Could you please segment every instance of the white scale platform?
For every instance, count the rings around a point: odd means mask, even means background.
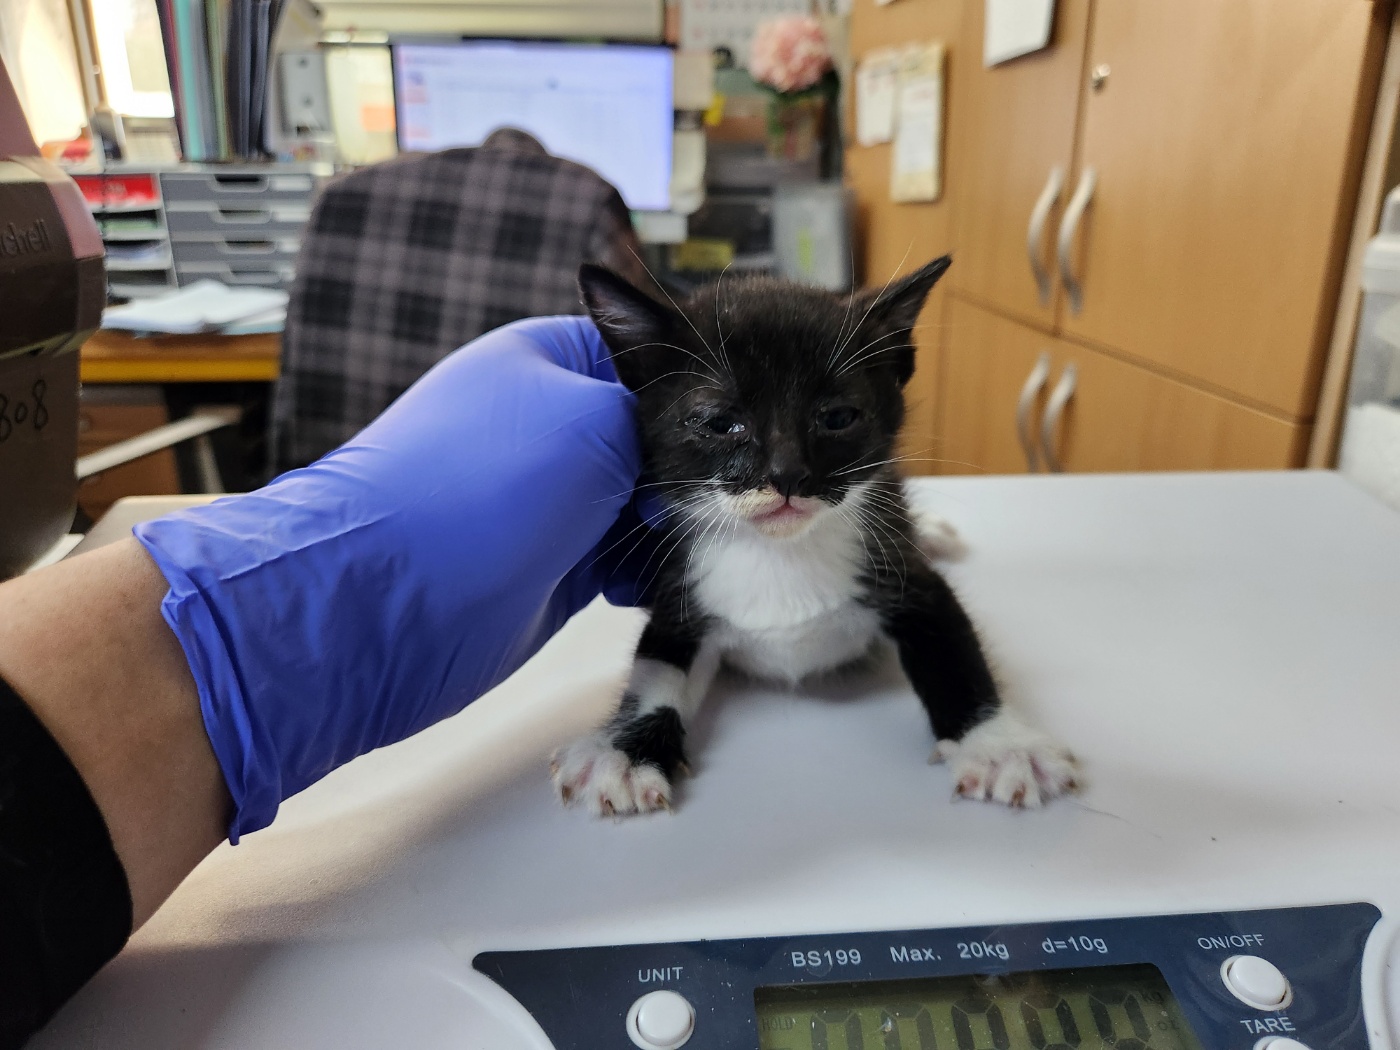
[[[614,701],[642,615],[598,605],[577,618],[522,673],[454,719],[404,743],[359,760],[286,804],[275,826],[214,853],[130,945],[32,1045],[39,1047],[547,1050],[551,1044],[525,1008],[471,965],[478,952],[851,931],[879,931],[1368,902],[1383,912],[1367,946],[1362,983],[1371,1050],[1400,1048],[1400,968],[1395,934],[1400,913],[1400,517],[1333,474],[1297,474],[946,479],[917,483],[919,499],[954,522],[973,550],[947,573],[980,623],[1011,695],[1083,758],[1087,791],[1035,813],[951,800],[948,772],[925,763],[932,744],[922,710],[896,671],[798,696],[726,680],[693,735],[696,771],[674,814],[610,823],[559,807],[547,779],[546,754],[602,717]],[[603,1045],[631,1048],[621,1029]]]

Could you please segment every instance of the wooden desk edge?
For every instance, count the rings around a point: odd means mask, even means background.
[[[271,333],[231,336],[204,334],[185,336],[163,336],[139,339],[123,333],[98,331],[81,347],[80,378],[84,383],[155,383],[273,381],[279,376],[280,333]]]

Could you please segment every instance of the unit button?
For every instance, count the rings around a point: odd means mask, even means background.
[[[1274,964],[1258,956],[1241,955],[1227,958],[1221,966],[1221,976],[1227,988],[1241,1001],[1259,1010],[1277,1010],[1285,1007],[1292,1001],[1291,989],[1285,976]],[[1280,1045],[1280,1050],[1291,1050],[1286,1045]]]
[[[633,1043],[644,1050],[676,1050],[689,1039],[694,1029],[695,1014],[692,1005],[676,991],[658,990],[641,997],[632,1005],[627,1018],[627,1032]]]
[[[1269,1037],[1259,1041],[1255,1046],[1254,1050],[1311,1050],[1306,1045],[1290,1038],[1282,1037]]]

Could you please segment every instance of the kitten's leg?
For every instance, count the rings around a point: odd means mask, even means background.
[[[995,801],[1014,806],[1038,806],[1043,801],[1075,788],[1075,764],[1069,752],[1055,740],[1005,710],[973,624],[947,583],[933,570],[911,566],[901,597],[895,595],[883,614],[884,628],[897,647],[904,670],[925,707],[938,741],[931,760],[949,762],[959,796]]]
[[[675,776],[686,768],[685,723],[698,709],[719,667],[720,651],[712,638],[706,638],[699,624],[663,622],[654,617],[639,641],[630,678],[617,714],[601,730],[557,752],[552,762],[553,776],[562,801],[569,805],[582,799],[596,815],[609,816],[670,809]]]
[[[925,557],[932,561],[944,560],[949,561],[960,560],[968,555],[968,546],[954,526],[940,515],[930,512],[914,510],[912,516],[916,532],[916,544]]]

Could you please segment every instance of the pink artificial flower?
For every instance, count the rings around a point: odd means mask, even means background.
[[[824,33],[817,19],[808,16],[794,15],[764,21],[758,25],[752,43],[749,60],[749,72],[754,79],[784,93],[799,91],[812,87],[832,68],[832,56]]]

